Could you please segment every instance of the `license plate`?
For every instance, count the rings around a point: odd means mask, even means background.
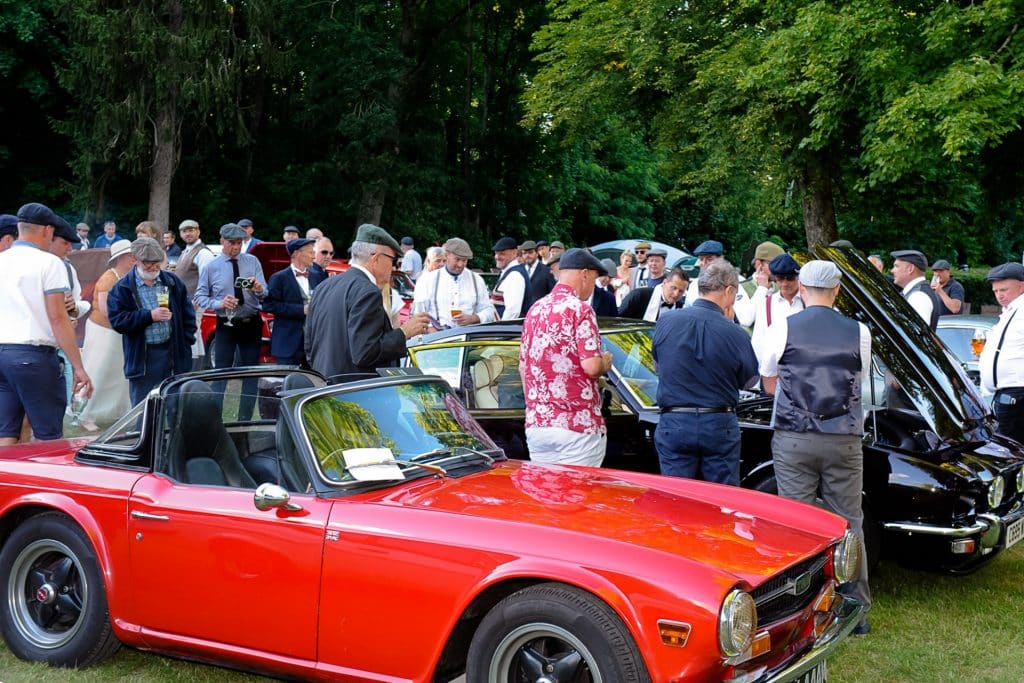
[[[804,673],[797,681],[799,683],[826,683],[827,677],[826,661],[822,660],[812,669]]]
[[[1006,537],[1005,547],[1008,548],[1015,544],[1024,538],[1024,519],[1018,519],[1009,525],[1006,529],[1005,539]]]

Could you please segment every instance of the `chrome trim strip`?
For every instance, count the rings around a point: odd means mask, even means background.
[[[759,683],[781,683],[796,680],[802,675],[816,666],[830,654],[860,622],[863,616],[864,608],[860,603],[849,597],[837,594],[837,598],[844,600],[839,609],[838,617],[816,641],[813,647],[802,657],[783,669],[772,673],[768,678],[762,679]]]

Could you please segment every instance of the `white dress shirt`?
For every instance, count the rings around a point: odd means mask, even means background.
[[[759,286],[751,298],[751,302],[755,313],[751,342],[756,356],[760,362],[765,352],[765,343],[768,330],[776,323],[804,309],[804,306],[798,292],[794,297],[792,302],[786,300],[780,292],[776,291],[770,294],[767,288]],[[769,306],[771,311],[771,326],[768,321],[768,312]]]
[[[489,292],[482,278],[475,272],[465,269],[456,278],[444,266],[433,271],[423,273],[415,285],[414,310],[426,311],[444,326],[457,326],[452,318],[451,309],[457,309],[466,314],[478,315],[482,324],[496,319],[496,311],[489,298]]]
[[[921,282],[925,282],[925,278],[922,276],[911,281],[903,288],[902,293],[905,298],[926,323],[930,324],[933,307],[932,299],[925,293],[921,291],[910,292]]]
[[[504,311],[500,320],[507,320],[525,317],[527,311],[522,310],[527,284],[524,278],[514,275],[504,277],[501,284],[494,289],[502,294],[504,302]],[[520,264],[518,260],[513,260],[502,270],[502,277],[510,269]]]
[[[1012,301],[1003,311],[997,324],[988,334],[985,345],[979,359],[979,364],[982,386],[987,392],[993,393],[999,389],[1018,388],[1024,387],[1024,314],[1021,310],[1024,306],[1024,294]],[[998,356],[998,364],[994,362]],[[997,376],[993,373],[994,366]]]
[[[737,289],[737,293],[733,311],[737,321],[741,325],[745,327],[749,327],[754,324],[754,319],[755,313],[753,303],[741,283]],[[699,298],[698,277],[691,280],[686,292],[684,307],[689,307]]]

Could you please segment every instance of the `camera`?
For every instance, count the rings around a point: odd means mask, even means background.
[[[255,282],[255,278],[251,277],[240,277],[235,278],[234,286],[238,288],[247,289],[252,289]]]

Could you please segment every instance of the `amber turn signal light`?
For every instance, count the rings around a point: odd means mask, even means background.
[[[658,620],[659,635],[663,644],[676,647],[685,647],[690,633],[691,628],[689,624],[665,620]]]

